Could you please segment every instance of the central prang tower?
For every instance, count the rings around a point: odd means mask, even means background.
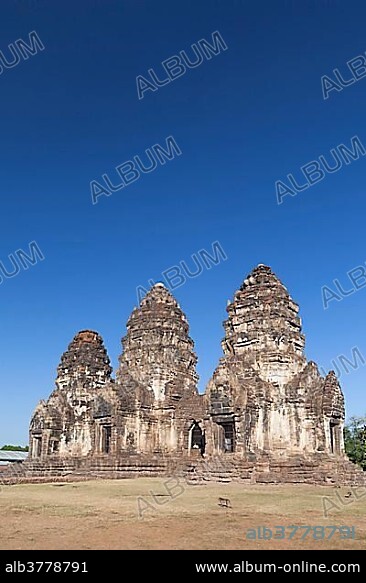
[[[201,441],[203,436],[202,422],[204,411],[204,399],[197,391],[196,355],[194,351],[194,344],[189,335],[189,327],[186,317],[175,299],[162,283],[156,283],[142,300],[139,307],[134,309],[127,323],[127,333],[122,340],[123,351],[119,359],[120,364],[116,376],[116,391],[122,404],[127,402],[133,414],[126,414],[122,406],[120,413],[123,425],[128,428],[129,441],[122,442],[122,447],[131,447],[131,438],[136,451],[145,453],[184,452],[192,446],[191,434],[194,426]]]
[[[162,283],[156,283],[142,300],[139,308],[134,309],[127,323],[127,334],[122,340],[123,352],[119,359],[120,364],[117,374],[117,382],[123,384],[123,379],[127,376],[131,376],[138,383],[144,386],[151,394],[152,399],[155,404],[161,406],[168,406],[174,402],[178,402],[184,397],[190,397],[197,394],[197,386],[198,376],[196,372],[197,357],[194,351],[194,344],[189,335],[189,327],[186,317],[175,299]]]

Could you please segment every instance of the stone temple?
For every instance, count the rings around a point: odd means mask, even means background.
[[[222,344],[223,354],[203,394],[198,394],[196,366],[197,360],[186,317],[173,295],[160,283],[154,285],[128,319],[118,368],[114,379],[106,349],[99,334],[89,330],[79,332],[70,343],[59,364],[55,388],[48,400],[38,403],[30,424],[30,454],[23,466],[24,477],[42,479],[82,475],[114,477],[183,475],[192,480],[240,480],[248,482],[292,482],[350,484],[364,482],[364,473],[345,457],[343,437],[344,397],[334,372],[321,376],[316,364],[306,360],[298,306],[275,274],[266,265],[258,265],[247,277],[228,305]]]

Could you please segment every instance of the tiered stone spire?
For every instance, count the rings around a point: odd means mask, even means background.
[[[344,407],[345,409],[344,397],[338,380],[334,371],[330,371],[327,375],[324,382],[324,389],[323,396],[322,409],[323,413],[330,417],[344,419]]]
[[[269,267],[260,264],[247,276],[239,290],[235,293],[234,300],[227,306],[228,318],[224,324],[225,330],[225,338],[222,343],[223,351],[226,356],[234,356],[255,368],[260,368],[263,379],[282,384],[290,379],[289,368],[294,375],[305,366],[306,360],[303,354],[305,339],[301,332],[301,321],[298,315],[299,307],[293,300],[285,287]]]
[[[156,401],[163,401],[169,396],[177,399],[195,393],[197,381],[196,366],[197,359],[194,349],[194,344],[189,335],[189,327],[186,317],[174,297],[162,283],[156,283],[142,300],[139,308],[134,309],[127,323],[127,334],[122,340],[123,352],[119,359],[120,365],[117,375],[117,383],[124,384],[124,378],[130,375],[139,383],[153,392]]]
[[[110,381],[110,377],[112,370],[107,352],[104,346],[102,337],[96,332],[89,330],[84,330],[77,333],[69,345],[67,350],[62,356],[57,371],[56,385],[61,389],[71,389],[76,388],[93,389],[103,386]]]

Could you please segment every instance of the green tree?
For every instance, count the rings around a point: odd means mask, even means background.
[[[29,447],[27,446],[13,445],[5,445],[0,448],[0,449],[4,451],[22,451],[27,452],[29,451]]]
[[[366,470],[366,417],[351,417],[345,428],[344,434],[345,442],[345,450],[350,460],[359,465],[364,470]]]

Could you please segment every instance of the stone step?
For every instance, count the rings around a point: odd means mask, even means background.
[[[67,479],[91,479],[96,477],[113,478],[172,476],[181,477],[192,483],[240,481],[246,483],[308,483],[358,485],[366,484],[366,473],[347,459],[337,460],[327,455],[318,455],[311,459],[292,456],[285,460],[266,456],[254,463],[230,453],[220,457],[215,456],[211,457],[190,459],[167,455],[151,458],[145,455],[124,455],[112,457],[102,456],[63,459],[56,456],[52,459],[42,460],[29,459],[20,464],[4,468],[0,475],[2,483],[21,481],[47,481]]]

